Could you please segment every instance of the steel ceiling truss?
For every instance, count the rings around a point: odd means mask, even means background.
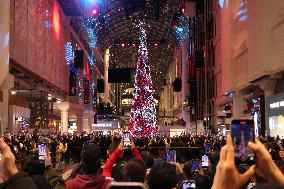
[[[174,13],[181,4],[181,0],[137,0],[133,1],[127,0],[107,0],[106,5],[107,9],[103,10],[96,20],[101,27],[102,28],[94,27],[95,31],[97,28],[97,46],[103,51],[110,48],[110,65],[114,65],[118,67],[128,67],[135,68],[137,60],[137,48],[139,44],[139,29],[137,25],[140,21],[144,21],[146,25],[147,36],[150,42],[148,45],[149,51],[149,59],[151,63],[152,71],[152,76],[156,89],[159,90],[165,77],[166,72],[169,65],[173,59],[175,49],[179,47],[179,43],[176,37],[175,32],[171,25]],[[119,42],[123,42],[127,45],[124,48],[120,46],[115,45],[117,39]],[[136,48],[128,45],[129,40],[136,43]],[[158,47],[153,45],[153,42],[158,43]],[[134,5],[128,5],[134,3]]]

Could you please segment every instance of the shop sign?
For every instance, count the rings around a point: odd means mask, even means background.
[[[108,123],[100,123],[96,124],[93,124],[94,127],[103,127],[107,128],[112,127],[112,124]]]
[[[270,108],[274,109],[275,108],[284,107],[284,101],[280,101],[280,102],[271,103],[270,106]]]

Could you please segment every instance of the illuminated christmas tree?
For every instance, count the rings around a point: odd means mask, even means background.
[[[156,135],[157,131],[157,124],[156,111],[155,104],[153,96],[154,91],[151,76],[149,60],[148,61],[147,39],[146,32],[144,28],[144,23],[139,23],[140,31],[140,41],[138,53],[138,59],[136,71],[135,82],[135,88],[130,118],[130,129],[133,135],[137,137],[152,136]]]

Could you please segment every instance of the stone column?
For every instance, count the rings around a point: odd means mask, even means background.
[[[77,119],[77,132],[83,132],[83,114],[81,113],[76,113]]]
[[[57,102],[53,103],[53,107],[59,109],[61,112],[61,118],[62,132],[66,132],[67,134],[68,130],[68,125],[69,109],[69,102],[67,102],[55,103]]]
[[[61,110],[61,120],[62,128],[62,132],[67,133],[68,131],[68,110]]]
[[[274,92],[277,81],[276,79],[268,79],[264,80],[261,80],[257,82],[257,85],[263,90],[264,94],[264,103],[266,103],[266,98],[270,96],[274,95]],[[261,124],[266,126],[265,127],[261,127],[261,135],[264,136],[265,136],[265,132],[266,128],[269,128],[269,120],[267,116],[268,114],[267,106],[264,104],[265,109],[264,114],[265,115],[261,115],[261,118],[265,120],[260,121],[263,123]]]
[[[104,78],[105,88],[104,97],[109,99],[110,97],[109,98],[110,84],[108,82],[108,75],[109,61],[110,57],[109,59],[110,54],[109,53],[109,49],[106,49],[106,50],[104,54],[104,70],[105,68],[104,74]]]
[[[92,125],[94,122],[94,116],[90,116],[88,120],[88,126],[89,130],[88,128],[90,134],[91,132],[92,134],[93,129],[92,131]]]
[[[243,98],[241,94],[239,94],[233,98],[233,108],[232,106],[233,114],[233,118],[236,119],[242,119],[244,114],[243,113]]]
[[[9,90],[10,88],[6,85],[4,83],[7,79],[8,74],[9,76],[9,50],[10,28],[10,0],[2,0],[0,4],[0,57],[0,134],[2,134],[5,129],[9,127],[8,118],[8,110]]]
[[[10,0],[1,0],[0,11],[0,86],[2,85],[6,78],[9,73],[9,50],[10,30]]]

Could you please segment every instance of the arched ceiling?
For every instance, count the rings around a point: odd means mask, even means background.
[[[103,3],[104,6],[99,10],[100,14],[97,20],[99,26],[97,32],[97,47],[102,51],[103,51],[109,48],[110,56],[110,66],[119,67],[129,67],[135,70],[136,66],[140,33],[137,25],[139,21],[144,21],[146,24],[146,28],[147,36],[149,41],[148,46],[153,82],[158,92],[163,84],[168,66],[173,60],[175,50],[179,45],[178,41],[175,35],[175,32],[171,25],[174,13],[179,7],[182,0],[110,0],[106,3]],[[122,43],[126,44],[123,48],[120,44]],[[157,46],[153,45],[157,42]],[[133,45],[134,42],[135,48]]]

